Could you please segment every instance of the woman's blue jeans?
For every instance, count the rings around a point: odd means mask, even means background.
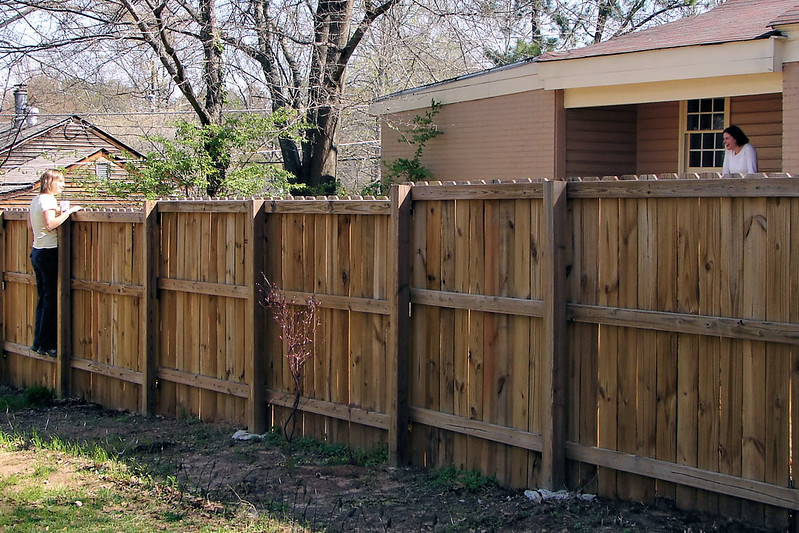
[[[43,350],[57,349],[57,312],[58,248],[48,248],[42,249],[32,248],[30,256],[36,279],[38,297],[35,318],[34,336],[33,345]]]

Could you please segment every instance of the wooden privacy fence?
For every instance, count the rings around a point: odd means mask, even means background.
[[[301,431],[358,447],[387,443],[394,461],[436,466],[452,464],[496,476],[506,485],[583,488],[607,496],[650,501],[657,497],[671,498],[681,507],[720,513],[779,528],[788,523],[789,511],[799,509],[792,464],[799,441],[799,409],[794,407],[799,381],[799,182],[785,175],[739,179],[619,179],[394,186],[390,199],[335,199],[164,201],[147,203],[142,212],[82,211],[60,230],[59,358],[55,361],[30,353],[35,288],[28,258],[30,243],[23,210],[3,212],[2,237],[3,382],[20,386],[42,384],[116,408],[245,424],[258,433],[285,420],[291,404],[291,385],[276,327],[261,304],[261,272],[297,302],[313,294],[322,305],[322,321],[307,372]]]

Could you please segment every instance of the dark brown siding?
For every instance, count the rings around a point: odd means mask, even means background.
[[[637,174],[651,174],[674,173],[678,172],[679,152],[679,102],[666,102],[664,103],[642,104],[638,106],[638,151]]]
[[[759,172],[783,172],[782,155],[782,94],[776,94],[761,95],[731,98],[730,107],[730,122],[739,126],[746,134],[757,151]]]
[[[636,174],[636,157],[637,111],[635,106],[609,106],[593,108],[570,109],[566,111],[566,173],[568,177],[578,177]]]

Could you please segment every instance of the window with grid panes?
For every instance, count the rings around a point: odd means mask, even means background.
[[[687,164],[690,169],[704,169],[719,168],[723,166],[725,151],[722,136],[725,122],[726,104],[726,98],[708,98],[687,101],[686,110],[686,134]]]

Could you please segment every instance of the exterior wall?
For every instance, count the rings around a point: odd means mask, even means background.
[[[632,105],[565,109],[563,114],[558,92],[542,90],[443,106],[435,121],[445,133],[429,142],[422,158],[423,164],[432,171],[436,180],[457,180],[537,178],[563,177],[557,155],[565,155],[565,177],[582,177],[613,175],[678,173],[680,168],[680,105],[678,101]],[[783,140],[799,137],[799,62],[786,65],[784,95],[770,94],[730,98],[730,121],[744,130],[757,150],[761,173],[790,172],[799,174],[799,148]],[[382,157],[384,161],[413,156],[413,147],[396,141],[399,134],[384,123],[382,130]],[[400,129],[409,128],[413,117],[425,112],[419,110],[390,116],[391,124]],[[560,117],[565,117],[565,139],[562,145],[558,138],[562,134]]]
[[[444,133],[428,142],[422,157],[422,163],[433,172],[436,180],[475,180],[537,178],[550,178],[556,175],[556,120],[560,102],[555,91],[536,90],[528,92],[461,103],[444,104],[434,121]],[[387,162],[400,157],[412,157],[414,147],[396,141],[400,135],[391,126],[399,130],[408,129],[414,116],[423,114],[425,109],[384,116],[381,131],[382,159]]]
[[[783,171],[783,129],[782,94],[768,94],[755,96],[737,97],[731,99],[730,108],[730,123],[740,126],[749,138],[751,143],[757,150],[759,171],[770,173]],[[786,120],[784,124],[791,124],[795,125],[795,121]]]
[[[679,168],[679,117],[680,109],[679,102],[663,102],[665,103],[643,104],[638,106],[637,126],[638,134],[637,174],[652,174],[677,173]]]
[[[799,62],[783,64],[782,127],[783,135],[782,144],[783,158],[782,171],[791,173],[793,175],[799,175],[799,144],[797,140],[799,136]]]
[[[636,106],[608,106],[601,107],[570,109],[566,110],[566,176],[571,177],[578,177],[631,174],[636,174],[637,118]]]

